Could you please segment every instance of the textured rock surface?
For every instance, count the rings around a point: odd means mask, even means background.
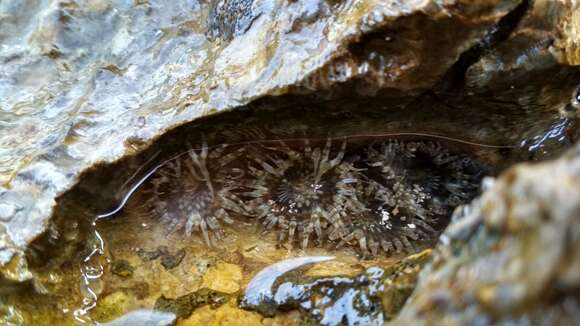
[[[224,263],[220,263],[209,269],[206,273],[203,278],[202,288],[207,288],[216,291],[230,294],[238,292],[240,289],[240,283],[242,279],[242,272],[239,266],[232,264]]]
[[[415,291],[394,324],[432,324],[436,321],[453,324],[503,324],[574,325],[580,322],[578,314],[580,303],[577,290],[580,284],[580,146],[577,146],[563,157],[551,162],[539,164],[521,164],[507,171],[490,186],[480,199],[458,213],[459,219],[447,229],[434,253],[433,261],[422,271]]]
[[[468,87],[476,89],[501,88],[514,82],[526,75],[533,75],[551,67],[557,62],[568,65],[580,65],[580,39],[578,35],[580,24],[580,17],[578,13],[580,9],[580,3],[573,1],[560,1],[540,0],[531,2],[527,6],[527,10],[517,26],[509,35],[504,36],[505,40],[492,49],[483,45],[481,59],[469,67],[466,73],[466,83]]]
[[[292,85],[297,85],[315,76],[315,72],[329,70],[324,66],[340,57],[351,58],[348,44],[358,44],[363,50],[355,72],[341,72],[337,65],[332,70],[345,77],[315,77],[316,80],[340,81],[366,75],[365,71],[390,74],[389,81],[379,86],[405,89],[431,86],[464,50],[481,40],[499,20],[517,5],[518,1],[487,1],[475,4],[432,1],[393,2],[369,1],[318,2],[256,1],[226,1],[213,7],[194,0],[173,1],[169,4],[152,1],[43,1],[32,1],[2,3],[0,13],[2,47],[0,51],[1,144],[0,181],[0,262],[6,264],[14,254],[46,229],[57,196],[71,187],[81,172],[100,162],[111,162],[123,156],[140,151],[147,142],[167,129],[205,115],[233,108],[258,97],[283,93]],[[397,39],[382,52],[389,54],[390,62],[384,62],[384,55],[376,56],[363,37],[393,27],[407,25],[407,21],[414,21],[412,39]],[[445,43],[445,52],[432,61],[433,55]],[[434,38],[430,28],[440,25],[441,32]],[[229,8],[236,9],[230,15],[219,11]],[[446,31],[460,31],[459,35],[447,35]],[[367,67],[377,57],[374,70]],[[216,39],[210,43],[206,34]],[[209,32],[205,23],[209,19]]]

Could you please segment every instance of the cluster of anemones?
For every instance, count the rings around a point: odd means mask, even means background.
[[[222,233],[221,223],[231,223],[236,218],[258,220],[264,232],[276,229],[279,243],[298,243],[303,249],[313,240],[320,245],[326,241],[338,247],[349,244],[355,246],[365,255],[376,254],[381,250],[387,253],[410,252],[425,243],[433,241],[446,225],[453,208],[475,196],[483,170],[477,162],[464,155],[452,154],[438,142],[385,140],[354,151],[347,151],[347,141],[333,142],[329,138],[324,144],[312,145],[308,140],[292,145],[281,141],[231,147],[223,146],[211,150],[205,145],[199,150],[191,150],[185,155],[164,164],[149,182],[150,205],[170,231],[182,229],[189,235],[195,230],[199,231],[208,245]]]

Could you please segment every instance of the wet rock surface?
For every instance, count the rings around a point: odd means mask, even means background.
[[[558,160],[540,164],[521,164],[507,171],[489,187],[480,199],[458,211],[457,220],[441,237],[441,242],[435,249],[432,262],[422,271],[415,291],[394,324],[429,324],[441,322],[464,324],[496,324],[573,325],[578,323],[579,299],[577,290],[580,283],[580,274],[578,250],[580,218],[580,146],[576,147]]]

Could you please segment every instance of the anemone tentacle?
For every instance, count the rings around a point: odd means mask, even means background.
[[[437,142],[406,142],[391,140],[378,145],[369,146],[360,161],[358,177],[361,181],[356,184],[356,196],[350,196],[344,206],[346,213],[342,225],[347,228],[330,230],[331,238],[338,248],[348,244],[357,247],[363,256],[375,255],[381,250],[387,254],[413,252],[424,243],[433,242],[446,225],[452,210],[458,204],[473,198],[476,194],[481,176],[481,165],[466,156],[453,154]]]
[[[296,239],[302,248],[307,247],[312,235],[321,243],[324,239],[324,231],[330,224],[339,228],[342,220],[339,216],[347,197],[354,195],[354,184],[356,180],[343,160],[346,152],[346,141],[341,142],[339,149],[334,149],[329,138],[322,147],[314,146],[306,139],[303,143],[302,150],[298,151],[283,141],[278,142],[277,146],[262,147],[254,151],[253,163],[249,168],[249,174],[254,178],[245,184],[248,190],[244,195],[250,198],[247,208],[259,220],[265,231],[277,229],[279,243],[286,242],[293,243]]]
[[[170,233],[176,232],[183,229],[188,236],[195,231],[200,232],[204,242],[209,246],[213,241],[212,237],[220,239],[223,231],[222,223],[233,224],[232,214],[245,214],[244,205],[235,190],[237,186],[235,179],[239,179],[239,170],[228,166],[242,155],[244,149],[230,150],[226,153],[227,147],[221,146],[210,150],[204,140],[200,150],[189,149],[186,154],[165,163],[150,180],[150,188],[151,198],[148,203],[152,209],[159,217],[161,223],[165,225]],[[207,163],[211,160],[211,165]]]

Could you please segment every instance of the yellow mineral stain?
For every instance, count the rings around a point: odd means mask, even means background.
[[[305,276],[312,277],[317,277],[342,276],[353,276],[364,272],[364,268],[360,265],[356,264],[352,264],[339,261],[330,261],[323,263],[317,264],[312,267],[305,272]]]
[[[190,317],[177,323],[178,326],[195,326],[199,325],[210,326],[217,326],[222,325],[235,326],[258,325],[262,324],[263,317],[259,313],[243,310],[235,307],[233,301],[216,309],[213,309],[209,306],[204,306],[198,309],[196,309]]]
[[[112,320],[130,310],[130,309],[135,303],[135,299],[133,296],[129,295],[123,291],[117,291],[101,299],[98,306],[92,314],[93,319],[100,322],[106,322]]]
[[[225,263],[218,263],[216,266],[210,267],[203,277],[202,288],[208,288],[215,291],[231,294],[238,292],[240,289],[240,283],[242,279],[242,271],[239,265]]]

